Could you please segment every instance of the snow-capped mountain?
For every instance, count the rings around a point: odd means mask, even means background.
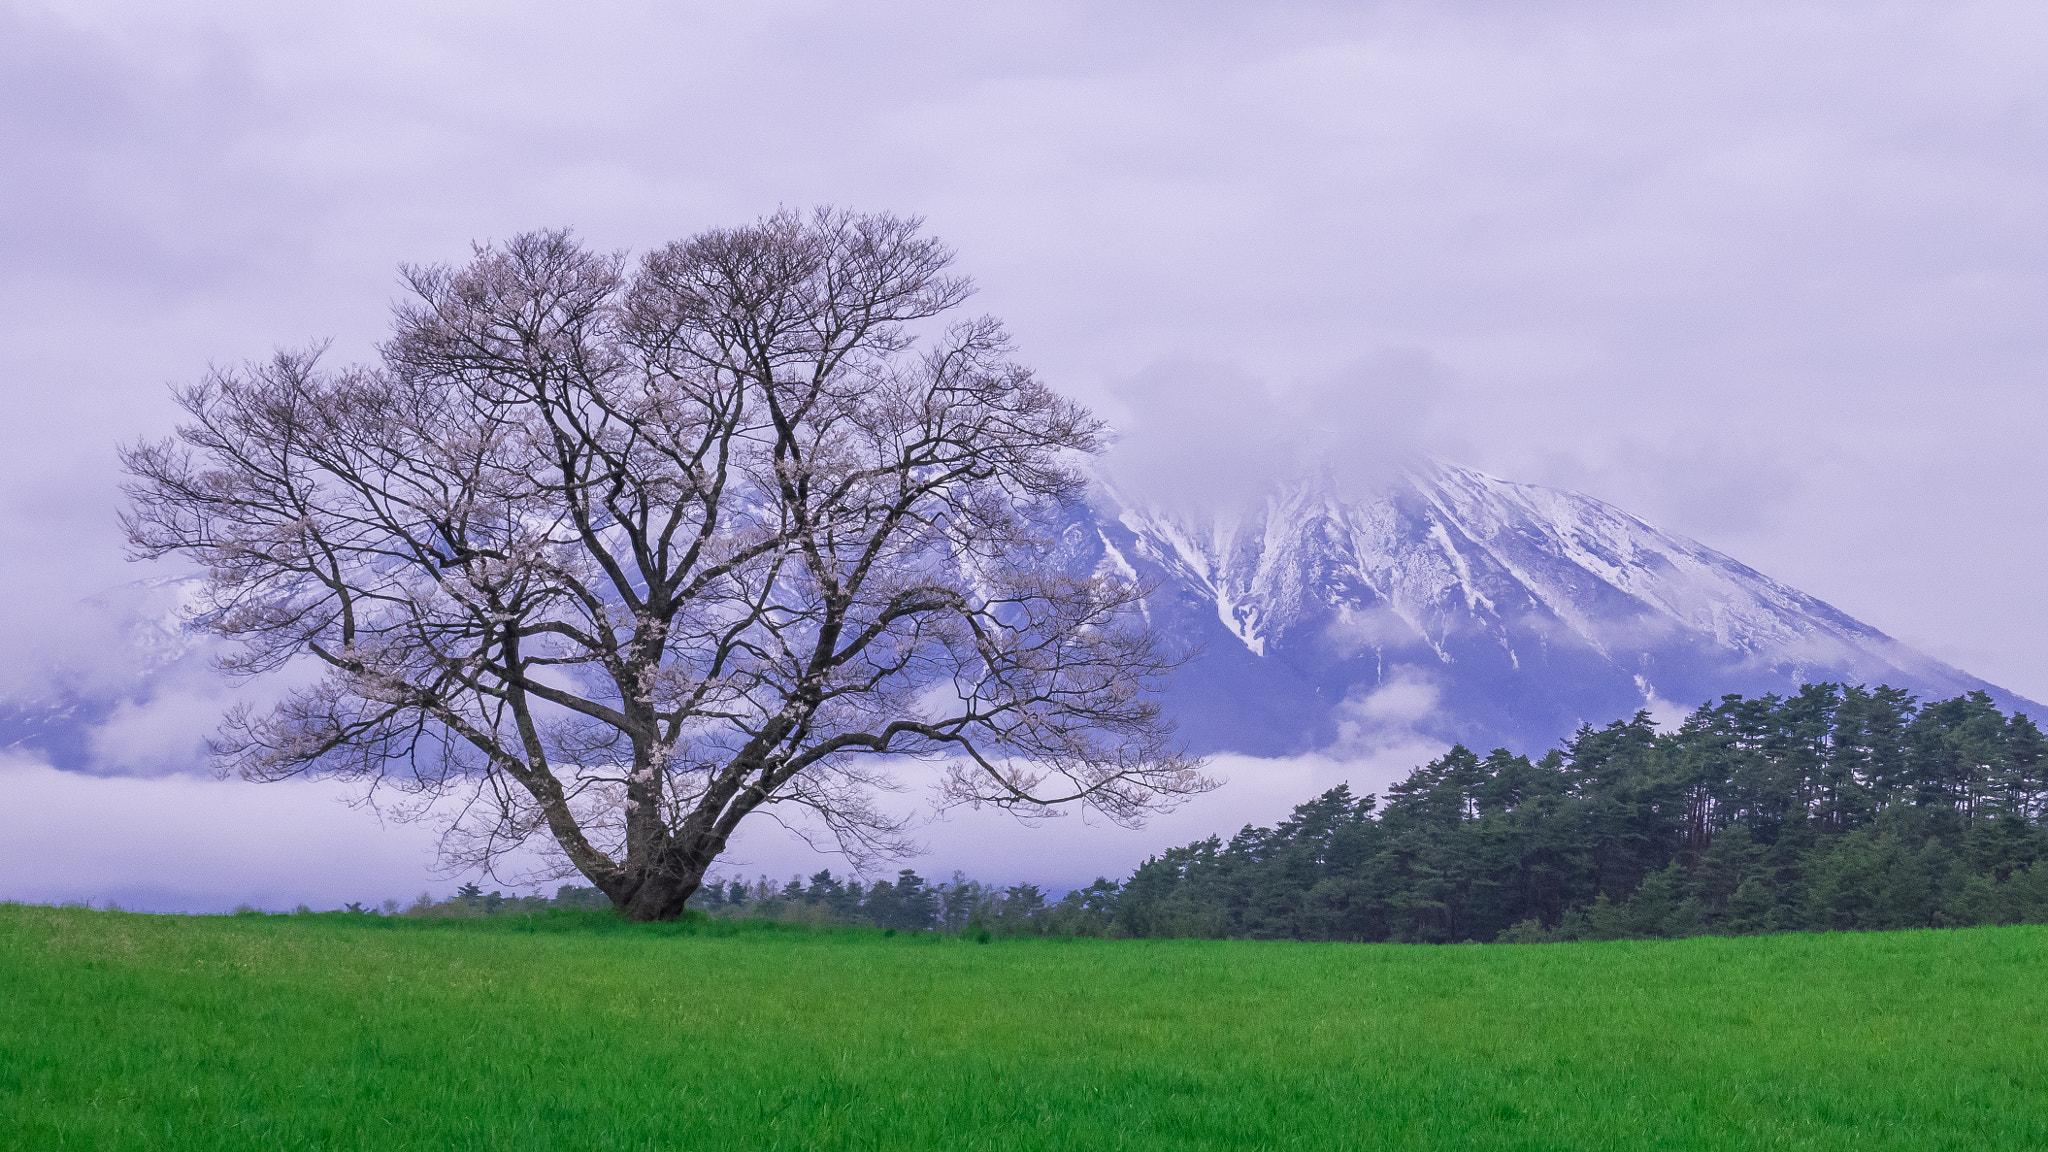
[[[1197,749],[1281,755],[1399,732],[1540,751],[1585,722],[1604,723],[1644,706],[1669,716],[1727,693],[1789,692],[1809,682],[1890,683],[1932,699],[1985,689],[2004,708],[2042,708],[1905,646],[1831,606],[1707,548],[1582,494],[1512,482],[1437,460],[1416,466],[1372,496],[1342,496],[1327,482],[1305,478],[1230,512],[1195,517],[1126,504],[1104,489],[1089,522],[1069,529],[1076,557],[1157,583],[1148,607],[1168,637],[1203,650],[1176,681],[1170,704]]]
[[[71,770],[120,772],[182,770],[199,766],[202,737],[211,730],[229,691],[209,665],[215,642],[187,626],[187,609],[200,586],[196,577],[157,577],[134,581],[79,602],[69,617],[70,641],[54,650],[29,653],[22,660],[31,676],[25,685],[0,698],[0,751],[22,754]]]
[[[1890,683],[1932,700],[1983,689],[2002,708],[2043,716],[2048,709],[1910,649],[1870,626],[1712,550],[1582,494],[1514,482],[1434,461],[1363,497],[1311,477],[1280,487],[1229,512],[1196,516],[1148,508],[1103,489],[1065,525],[1065,563],[1134,576],[1154,586],[1145,610],[1173,646],[1198,653],[1177,674],[1166,702],[1194,751],[1281,755],[1329,748],[1341,753],[1425,739],[1541,752],[1584,723],[1602,724],[1647,706],[1666,719],[1726,693],[1785,693],[1809,682]],[[84,604],[92,633],[73,647],[94,661],[55,659],[27,689],[0,700],[0,747],[77,770],[123,772],[198,768],[202,741],[236,690],[207,667],[213,644],[184,625],[193,579],[138,580]]]

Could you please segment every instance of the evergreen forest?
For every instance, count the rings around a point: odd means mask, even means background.
[[[1141,866],[1117,894],[1115,923],[1130,935],[1432,942],[1576,940],[1813,930],[1891,929],[2048,921],[2047,761],[2041,731],[2026,715],[2005,716],[1981,692],[1920,706],[1904,690],[1819,684],[1788,697],[1728,697],[1695,711],[1676,732],[1659,733],[1646,713],[1577,734],[1541,758],[1455,747],[1376,799],[1339,787],[1296,808],[1287,821],[1173,849]]]

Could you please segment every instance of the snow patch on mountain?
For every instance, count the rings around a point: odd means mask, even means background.
[[[1208,670],[1175,692],[1177,708],[1197,745],[1267,754],[1300,751],[1350,737],[1375,715],[1354,706],[1382,687],[1425,672],[1440,705],[1432,718],[1404,717],[1401,723],[1439,737],[1538,746],[1644,706],[1663,719],[1727,692],[1789,691],[1819,680],[1897,684],[1931,697],[1984,689],[2009,706],[2029,703],[1906,647],[1868,625],[1713,550],[1583,494],[1513,482],[1443,461],[1427,461],[1377,492],[1343,492],[1325,476],[1308,475],[1234,507],[1204,514],[1127,504],[1105,487],[1097,513],[1105,546],[1159,587],[1150,610],[1203,652]]]
[[[210,664],[218,642],[190,626],[191,609],[201,585],[197,577],[149,577],[88,597],[77,606],[70,643],[58,651],[31,653],[34,678],[0,701],[0,750],[40,759],[64,769],[104,773],[146,773],[189,771],[203,764],[203,741],[234,694]]]

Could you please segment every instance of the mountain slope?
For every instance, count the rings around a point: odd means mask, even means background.
[[[209,665],[216,642],[186,627],[186,610],[200,583],[194,577],[157,577],[134,581],[81,601],[70,618],[69,643],[59,651],[32,653],[23,661],[31,675],[26,685],[0,699],[0,751],[27,755],[69,770],[114,772],[185,770],[199,765],[202,737],[212,730],[231,692]]]
[[[1195,747],[1270,755],[1407,734],[1527,748],[1546,747],[1583,722],[1604,722],[1643,707],[1670,714],[1729,692],[1789,692],[1808,682],[1892,683],[1931,699],[1984,689],[2005,708],[2039,706],[1908,648],[1859,620],[1693,541],[1665,532],[1590,496],[1504,480],[1444,462],[1428,462],[1371,497],[1345,497],[1313,479],[1292,484],[1236,511],[1200,518],[1125,505],[1105,490],[1089,522],[1069,531],[1077,559],[1125,570],[1158,584],[1150,605],[1156,622],[1179,644],[1201,646],[1203,656],[1177,681],[1172,704]]]

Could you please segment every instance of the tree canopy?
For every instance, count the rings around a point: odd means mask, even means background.
[[[874,802],[889,754],[944,762],[942,801],[1003,805],[1031,814],[1080,803],[1126,823],[1210,783],[1175,744],[1155,698],[1175,664],[1134,612],[1142,590],[1113,575],[1064,571],[1049,535],[1058,510],[1082,490],[1076,460],[1100,447],[1101,424],[1018,365],[1000,323],[986,317],[942,321],[971,294],[946,248],[907,219],[822,210],[701,233],[629,261],[552,230],[480,247],[465,266],[405,268],[409,290],[377,363],[327,369],[317,347],[211,375],[175,393],[188,418],[171,439],[128,446],[128,532],[139,557],[188,556],[209,575],[200,622],[240,645],[229,671],[251,676],[310,659],[324,674],[271,707],[232,713],[215,747],[221,767],[261,780],[324,772],[465,800],[467,814],[447,843],[456,862],[486,865],[538,834],[631,917],[677,916],[743,819],[779,805],[809,809],[856,859],[900,851],[905,825]]]
[[[1696,710],[1676,732],[1659,733],[1646,713],[1580,731],[1560,748],[1534,759],[1499,749],[1483,756],[1461,746],[1418,768],[1381,798],[1338,787],[1296,808],[1288,820],[1175,848],[1146,863],[1120,888],[1114,921],[1131,935],[1194,935],[1433,942],[1599,938],[1809,929],[1898,928],[2048,919],[2048,758],[2041,731],[2026,715],[2004,716],[1982,693],[1920,705],[1902,690],[1819,684],[1788,697],[1727,697]]]

